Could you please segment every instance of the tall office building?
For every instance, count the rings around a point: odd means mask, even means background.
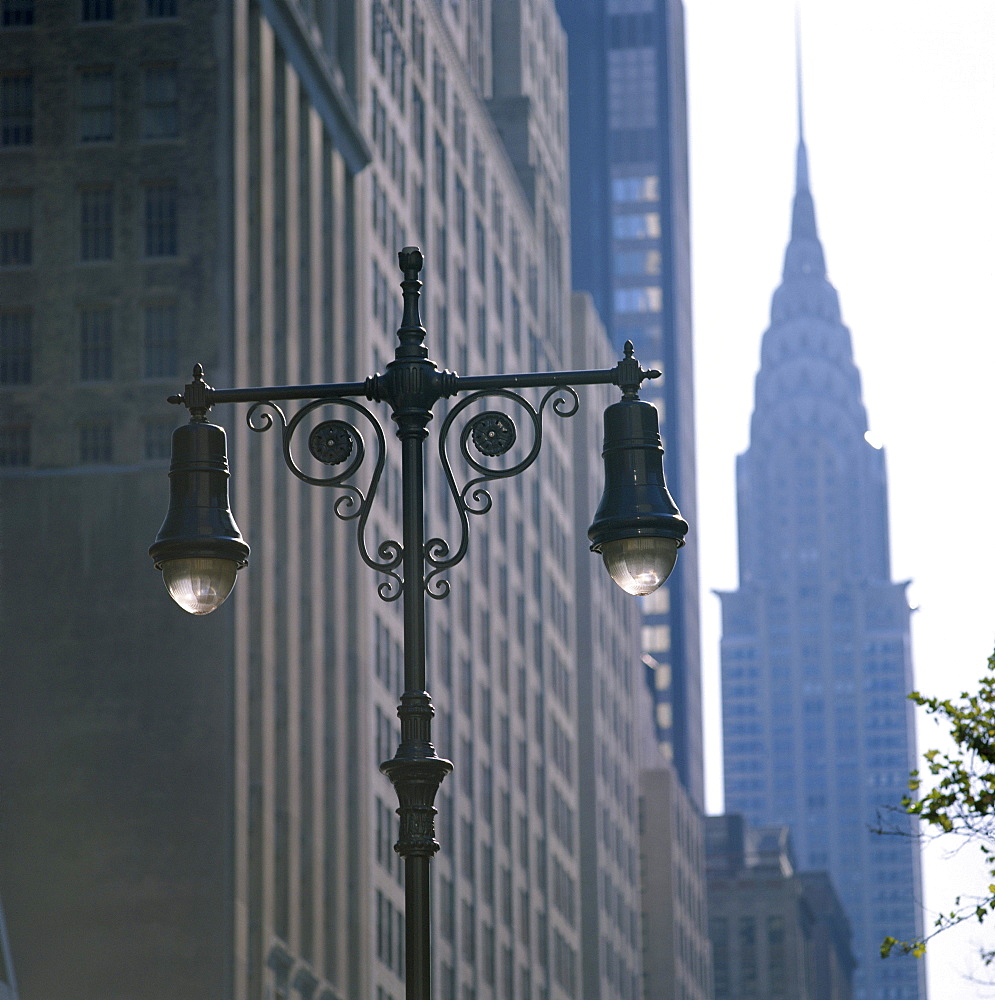
[[[376,766],[396,751],[401,642],[400,606],[381,602],[351,526],[336,522],[333,491],[303,486],[284,467],[277,430],[254,434],[241,407],[218,407],[211,417],[228,428],[234,514],[254,551],[231,599],[209,619],[189,619],[168,600],[145,554],[165,511],[169,431],[186,417],[163,403],[200,360],[214,386],[358,380],[390,362],[400,315],[396,249],[412,242],[425,248],[423,311],[431,357],[462,374],[577,367],[576,358],[614,359],[596,328],[571,336],[564,37],[551,2],[458,4],[411,0],[324,3],[164,0],[0,0],[0,623],[4,646],[4,697],[0,703],[0,885],[21,992],[51,999],[114,995],[397,999],[403,995],[403,903],[392,790]],[[546,409],[539,463],[521,478],[495,485],[493,510],[472,520],[469,559],[450,573],[451,596],[429,607],[429,684],[436,706],[436,745],[457,767],[440,792],[435,882],[436,994],[442,1000],[581,997],[588,974],[601,976],[606,996],[633,997],[640,977],[633,725],[641,710],[633,607],[586,579],[597,558],[573,545],[592,512],[579,523],[573,475],[594,400],[580,389],[585,415],[579,428]],[[461,523],[434,448],[448,408],[439,408],[427,447],[429,531],[457,543]],[[391,434],[368,545],[400,536],[400,464]],[[585,711],[610,751],[594,784],[580,764]],[[601,841],[591,847],[580,822],[590,794],[613,796]],[[581,861],[604,871],[595,900],[581,890]],[[607,704],[580,687],[582,669],[614,695]],[[579,956],[593,939],[605,960],[590,974]],[[597,470],[598,440],[587,442],[585,468]]]
[[[325,657],[344,656],[333,595],[320,535],[328,514],[325,493],[290,487],[272,441],[250,440],[241,415],[216,413],[229,426],[235,502],[259,563],[228,605],[210,619],[192,620],[171,605],[146,553],[163,515],[171,431],[186,415],[164,403],[201,360],[213,385],[324,381],[349,363],[352,343],[329,332],[353,328],[359,305],[350,294],[355,174],[371,159],[352,97],[358,32],[341,9],[309,24],[295,3],[193,3],[186,0],[2,0],[0,15],[0,581],[5,693],[0,706],[0,843],[2,888],[13,961],[25,996],[260,996],[286,972],[285,949],[317,996],[341,996],[354,989],[343,970],[352,947],[336,889],[350,873],[339,765],[326,750],[325,733],[346,733],[351,714],[321,672]]]
[[[629,601],[608,578],[598,560],[590,561],[586,537],[578,536],[577,545],[577,607],[598,609],[597,614],[577,616],[578,650],[583,652],[578,664],[578,781],[581,801],[597,804],[594,812],[579,830],[581,953],[582,985],[579,995],[604,1000],[639,1000],[648,995],[644,990],[652,975],[643,943],[647,919],[641,896],[646,894],[641,875],[642,848],[639,773],[646,749],[638,734],[648,731],[651,701],[643,682],[637,642],[639,615],[637,602]],[[604,483],[603,463],[590,461],[591,442],[600,441],[603,433],[602,404],[613,402],[614,390],[605,391],[598,405],[585,406],[574,427],[573,499],[579,524],[599,502]],[[574,363],[578,368],[603,368],[611,354],[602,323],[588,294],[574,294],[571,324],[575,346]],[[666,852],[672,841],[667,837],[654,871],[671,870]],[[658,894],[652,902],[659,906],[663,901]]]
[[[704,797],[697,564],[689,219],[683,7],[681,0],[559,0],[558,6],[569,39],[569,64],[572,250],[574,286],[589,292],[617,347],[632,339],[638,355],[664,375],[641,392],[660,412],[668,484],[692,528],[675,573],[659,591],[642,600],[643,676],[650,694],[651,730],[643,757],[647,772],[640,779],[642,823],[640,847],[643,885],[643,996],[703,999],[710,996],[710,963],[704,900],[703,827]]]
[[[570,55],[570,142],[573,275],[575,288],[590,292],[617,347],[631,339],[638,355],[664,375],[642,394],[660,410],[668,485],[692,528],[677,570],[664,587],[643,601],[643,648],[653,697],[657,737],[664,760],[672,762],[694,805],[703,811],[704,802],[696,500],[688,184],[688,155],[683,6],[681,0],[560,0],[559,9],[568,35]]]
[[[837,293],[828,280],[810,192],[806,149],[800,130],[793,212],[781,286],[774,292],[770,326],[764,335],[749,449],[737,459],[740,589],[722,595],[723,634],[721,648],[726,807],[758,825],[789,824],[800,867],[829,871],[854,931],[856,1000],[911,1000],[925,996],[922,961],[880,960],[878,946],[887,934],[910,939],[921,934],[921,882],[918,843],[910,836],[884,837],[873,831],[879,812],[901,802],[915,750],[913,709],[904,695],[913,688],[906,584],[891,581],[884,454],[866,440],[867,420],[847,327],[841,321]]]

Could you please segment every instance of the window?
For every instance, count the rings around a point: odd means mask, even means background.
[[[609,123],[612,130],[647,128],[655,128],[657,123],[656,76],[656,52],[651,46],[610,48],[608,65]]]
[[[461,242],[465,244],[466,240],[467,212],[467,193],[466,188],[458,173],[457,173],[454,180],[455,192],[455,222],[457,234]]]
[[[475,257],[477,274],[481,282],[486,283],[486,238],[483,224],[479,217],[475,216]]]
[[[172,422],[167,420],[158,419],[146,421],[144,427],[144,455],[147,460],[162,460],[171,458],[171,442],[174,426]]]
[[[660,214],[655,212],[621,215],[613,217],[613,237],[620,239],[657,238],[661,235]]]
[[[175,63],[144,67],[143,83],[142,134],[144,139],[159,139],[176,137],[179,131],[178,120],[178,96],[177,67]]]
[[[665,624],[644,626],[641,630],[642,649],[651,652],[668,652],[671,647],[671,637],[670,626]]]
[[[463,899],[461,907],[462,955],[466,962],[473,963],[476,959],[476,944],[475,909],[472,903]]]
[[[420,159],[425,160],[425,111],[424,101],[420,89],[415,85],[412,92],[412,110],[411,119],[412,141]]]
[[[440,224],[436,229],[435,245],[433,251],[433,256],[436,262],[436,270],[439,278],[443,283],[448,280],[447,230],[445,226]]]
[[[624,252],[614,254],[614,270],[616,275],[623,276],[660,275],[662,266],[662,256],[659,250]]]
[[[173,377],[177,374],[178,361],[177,308],[175,302],[149,304],[145,308],[145,378]]]
[[[439,133],[435,131],[434,138],[434,153],[435,185],[436,193],[441,203],[445,204],[447,183],[446,170],[446,148],[442,138]]]
[[[81,0],[81,20],[85,22],[90,22],[109,21],[114,19],[114,0]]]
[[[177,0],[146,0],[145,7],[145,13],[147,18],[175,18],[178,12],[177,7]]]
[[[171,257],[177,255],[178,237],[178,223],[177,188],[175,183],[169,182],[147,186],[145,193],[145,254],[149,257]]]
[[[27,309],[0,311],[0,385],[21,385],[30,383],[32,375],[32,313]]]
[[[654,313],[662,311],[663,301],[662,289],[658,287],[644,287],[640,288],[629,288],[615,289],[614,302],[615,311],[619,313],[633,312],[638,313]]]
[[[495,184],[492,188],[492,228],[497,242],[503,244],[504,238],[504,200],[502,195]]]
[[[0,424],[0,468],[23,467],[30,465],[30,426],[24,422],[17,424]]]
[[[447,115],[447,83],[445,66],[440,59],[438,53],[433,53],[433,102],[441,121],[445,122]]]
[[[425,66],[425,40],[424,19],[413,8],[411,20],[411,47],[414,60],[420,71],[424,74]]]
[[[79,141],[85,143],[111,141],[114,136],[114,115],[113,70],[108,67],[93,67],[80,70],[79,77]]]
[[[7,27],[22,27],[34,24],[34,0],[2,0],[2,6],[0,6],[0,26]]]
[[[19,72],[4,74],[0,79],[0,146],[9,147],[31,145],[33,141],[33,79],[30,73]]]
[[[111,187],[81,188],[80,195],[80,256],[82,261],[110,260],[113,254],[113,191]]]
[[[476,198],[482,203],[485,199],[486,187],[486,164],[484,154],[476,140],[473,141],[473,185]]]
[[[659,177],[655,175],[646,175],[642,176],[619,178],[613,179],[611,186],[612,198],[613,203],[621,203],[659,200]]]
[[[467,159],[467,119],[465,110],[459,100],[454,97],[453,116],[453,134],[454,146],[461,161],[465,166]]]
[[[109,306],[91,306],[80,309],[80,380],[85,381],[109,380],[113,374],[112,329],[112,314]]]
[[[20,190],[0,191],[0,267],[5,268],[30,266],[32,262],[32,196],[30,191]]]
[[[80,464],[102,464],[111,462],[113,458],[113,431],[111,422],[107,420],[97,420],[84,423],[80,426],[79,447]]]
[[[504,316],[504,271],[503,266],[497,256],[495,255],[493,259],[493,269],[494,279],[493,283],[494,297],[494,306],[499,319],[503,320]]]
[[[742,996],[747,997],[756,996],[758,971],[757,960],[757,939],[755,921],[752,916],[742,916],[739,921],[740,985],[740,992]]]

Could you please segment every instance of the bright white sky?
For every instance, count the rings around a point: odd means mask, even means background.
[[[839,291],[844,321],[851,330],[873,440],[885,447],[889,478],[893,580],[912,579],[914,657],[918,687],[927,693],[953,697],[975,684],[995,643],[995,107],[995,0],[800,0],[805,123],[812,191],[830,279]],[[788,235],[797,137],[794,0],[686,0],[697,382],[698,488],[710,812],[722,810],[721,739],[718,703],[718,602],[709,591],[737,587],[734,456],[746,448],[759,350]],[[930,945],[928,964],[931,1000],[971,1000],[995,996],[995,989],[967,982],[978,943],[995,944],[995,923],[982,929],[975,923]],[[951,895],[984,886],[979,868],[934,848],[926,853],[927,912],[952,903]],[[943,734],[931,720],[919,719],[920,748],[943,745]]]

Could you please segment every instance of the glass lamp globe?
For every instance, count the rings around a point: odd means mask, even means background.
[[[644,596],[658,589],[670,575],[676,563],[678,550],[678,539],[655,536],[635,536],[602,543],[601,552],[606,569],[614,582],[626,592],[635,596]]]
[[[164,583],[174,601],[187,612],[196,615],[204,615],[213,612],[226,600],[234,587],[238,564],[231,559],[197,557],[175,559],[164,561],[161,566]]]

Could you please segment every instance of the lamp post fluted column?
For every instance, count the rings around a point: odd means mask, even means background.
[[[430,1000],[431,962],[430,861],[440,847],[434,831],[435,797],[443,779],[452,771],[453,765],[437,755],[431,739],[431,723],[434,712],[426,687],[426,599],[424,581],[425,521],[424,512],[424,446],[434,405],[440,397],[439,375],[423,344],[425,333],[419,314],[420,271],[423,263],[419,250],[408,248],[398,256],[403,275],[404,310],[396,355],[384,378],[395,382],[389,395],[402,449],[402,500],[404,691],[398,711],[402,737],[395,757],[381,764],[381,771],[391,780],[399,799],[400,834],[395,849],[405,863],[406,985],[408,1000]]]
[[[574,385],[616,384],[623,398],[605,411],[606,490],[588,537],[618,584],[632,594],[649,593],[667,578],[688,528],[666,488],[656,410],[637,396],[642,382],[661,373],[643,370],[627,343],[624,357],[613,369],[468,377],[440,370],[429,357],[419,310],[423,255],[411,246],[399,252],[404,307],[395,354],[385,371],[362,382],[218,390],[208,386],[199,364],[184,392],[168,400],[188,407],[191,422],[174,431],[169,511],[150,553],[176,603],[194,614],[210,613],[224,602],[250,553],[228,505],[228,467],[223,429],[207,421],[209,412],[217,404],[249,402],[247,421],[256,432],[280,427],[285,462],[292,473],[308,484],[342,490],[332,509],[341,520],[355,522],[362,561],[386,578],[377,588],[381,599],[403,604],[404,689],[398,710],[402,735],[395,756],[380,765],[397,792],[400,830],[395,849],[405,862],[405,987],[407,1000],[430,1000],[432,960],[430,862],[440,846],[435,836],[435,794],[454,765],[438,755],[432,741],[433,709],[426,681],[426,597],[445,598],[450,586],[442,576],[462,561],[468,549],[470,515],[485,515],[492,505],[486,483],[522,474],[538,458],[545,416],[570,417],[580,404]],[[368,542],[369,518],[385,463],[385,435],[381,419],[361,399],[388,406],[401,445],[402,539]],[[460,523],[456,541],[425,537],[425,445],[436,404],[458,395],[439,430],[439,458]],[[319,476],[301,466],[294,453],[295,434],[305,426],[311,459],[331,470]],[[516,446],[518,434],[510,408],[531,428],[531,443],[518,443],[526,453],[518,462],[500,459]],[[324,407],[345,408],[352,419],[314,420]],[[455,472],[448,445],[457,426],[461,476]],[[469,408],[486,399],[506,408],[475,413]],[[286,401],[305,403],[290,417],[276,404]],[[377,448],[369,454],[360,426],[373,433]],[[537,405],[521,393],[528,389],[546,390]]]

